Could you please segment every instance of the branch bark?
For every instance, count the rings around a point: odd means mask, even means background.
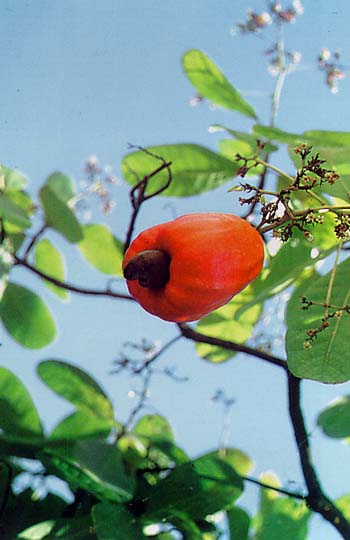
[[[332,524],[345,540],[350,540],[350,524],[345,518],[342,513],[326,495],[324,494],[315,469],[313,465],[309,440],[305,425],[300,403],[300,390],[301,380],[288,373],[288,384],[289,412],[293,427],[295,439],[298,449],[300,461],[306,485],[308,490],[308,494],[305,499],[310,509],[322,515],[325,520]]]

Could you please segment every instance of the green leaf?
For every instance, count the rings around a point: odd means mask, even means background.
[[[39,456],[41,460],[51,473],[66,481],[73,489],[80,488],[85,490],[94,495],[99,499],[114,502],[125,502],[131,500],[135,487],[135,481],[134,477],[127,475],[122,458],[122,454],[118,448],[103,441],[90,439],[85,441],[78,441],[74,447],[74,454],[69,457],[65,455],[46,450]]]
[[[215,104],[228,109],[237,111],[244,115],[248,116],[252,118],[257,118],[255,111],[242,97],[239,93],[230,83],[221,71],[204,52],[196,49],[191,49],[184,55],[182,60],[184,72],[202,97],[207,99]]]
[[[258,137],[248,133],[231,129],[227,127],[220,124],[214,124],[209,127],[209,132],[212,133],[225,131],[226,132],[236,139],[240,141],[245,142],[256,152],[257,144]],[[268,143],[263,140],[264,144],[264,151],[268,153],[276,152],[278,150],[278,146]],[[262,139],[260,136],[260,142]]]
[[[177,466],[167,477],[161,480],[149,490],[146,507],[146,512],[160,519],[165,516],[171,516],[173,512],[181,512],[187,515],[192,519],[201,519],[220,510],[230,507],[240,495],[243,489],[242,481],[233,468],[225,461],[213,455],[204,455],[191,462]]]
[[[110,275],[122,276],[123,245],[122,242],[112,235],[108,227],[102,224],[89,224],[82,227],[84,238],[78,245],[81,252],[86,259],[94,268],[103,273]]]
[[[12,373],[4,367],[0,367],[0,428],[8,435],[28,437],[43,437],[43,432],[39,415],[28,391],[19,379]]]
[[[346,520],[347,519],[350,523],[350,494],[346,494],[341,497],[335,500],[336,505],[343,514]]]
[[[317,422],[318,426],[320,426],[324,434],[333,438],[345,438],[350,436],[350,395],[340,397],[333,401],[319,414]]]
[[[27,181],[25,177],[18,171],[7,167],[1,164],[0,169],[0,176],[4,177],[5,186],[5,190],[8,191],[22,190],[27,186]]]
[[[245,343],[252,333],[254,326],[258,319],[261,311],[261,304],[255,302],[254,295],[254,288],[249,286],[237,295],[227,304],[202,319],[198,324],[196,329],[206,335],[231,340],[233,335],[236,343],[241,344]],[[227,360],[237,353],[207,344],[196,344],[196,349],[198,354],[205,359],[215,363],[222,362]],[[238,310],[247,303],[251,302],[251,306],[240,315],[238,314]]]
[[[0,217],[7,222],[21,230],[31,227],[31,222],[23,208],[17,204],[15,204],[7,194],[2,193],[0,196]]]
[[[22,540],[90,540],[92,524],[90,516],[81,516],[83,517],[69,518],[63,518],[55,520],[44,521],[28,528],[19,534],[18,538]]]
[[[70,208],[68,203],[74,194],[71,180],[66,176],[60,173],[53,173],[48,179],[40,191],[40,199],[45,211],[46,224],[63,235],[68,241],[73,243],[80,242],[83,238],[83,234],[82,229],[74,213]]]
[[[217,188],[231,178],[235,176],[238,169],[238,164],[202,146],[191,144],[176,144],[151,147],[146,149],[171,163],[172,180],[170,186],[161,194],[167,196],[191,196]],[[160,161],[141,151],[137,151],[129,154],[123,158],[121,167],[123,175],[127,182],[133,185],[144,177],[149,175],[159,167]],[[164,170],[150,179],[146,193],[153,193],[168,182],[168,171]]]
[[[47,360],[40,363],[37,369],[39,377],[55,392],[70,402],[74,404],[77,408],[82,410],[96,419],[102,421],[104,430],[109,423],[110,429],[114,424],[114,419],[113,406],[105,393],[101,388],[86,372],[75,366],[59,360]]]
[[[305,135],[292,133],[284,131],[274,127],[270,127],[257,124],[253,126],[253,134],[257,137],[263,137],[269,140],[276,141],[290,145],[297,146],[307,141]]]
[[[311,348],[304,348],[303,344],[307,339],[306,331],[320,327],[326,310],[322,305],[325,301],[331,275],[330,272],[324,276],[312,279],[310,284],[302,286],[296,290],[288,304],[287,311],[287,323],[288,329],[286,340],[287,357],[289,369],[296,377],[311,379],[326,383],[337,383],[344,382],[350,379],[350,371],[349,350],[347,345],[350,328],[350,319],[347,313],[341,312],[340,316],[328,319],[329,327],[322,331],[312,343]],[[350,301],[349,258],[337,266],[334,284],[332,288],[331,305],[346,306]],[[302,310],[300,299],[302,296],[321,305],[313,305],[307,310]]]
[[[319,145],[326,146],[333,146],[337,147],[341,146],[348,147],[350,146],[350,132],[343,132],[323,130],[309,130],[304,132],[304,136],[310,141],[317,141]]]
[[[13,338],[23,346],[32,349],[40,349],[52,342],[56,335],[55,324],[51,314],[46,305],[41,298],[29,290],[17,284],[10,282],[5,291],[0,306],[0,313],[2,321],[6,329]]]
[[[271,502],[268,512],[263,513],[261,526],[258,533],[259,540],[285,540],[306,540],[308,531],[307,524],[311,514],[307,508],[305,503],[301,503],[290,498],[275,497]]]
[[[114,423],[110,418],[103,418],[94,412],[83,409],[79,409],[59,422],[50,434],[50,440],[77,440],[86,438],[108,436]]]
[[[249,536],[250,520],[250,516],[242,509],[235,506],[226,512],[228,521],[230,537],[230,540],[248,540]]]
[[[252,470],[253,466],[253,462],[245,453],[238,449],[234,448],[224,448],[226,449],[211,452],[206,455],[215,457],[224,461],[230,465],[240,476],[245,476]]]
[[[7,285],[9,272],[13,264],[12,249],[12,242],[7,239],[6,238],[0,246],[0,302],[4,292]]]
[[[174,438],[172,430],[170,425],[167,420],[163,417],[157,414],[151,415],[144,415],[137,423],[134,428],[133,432],[137,437],[144,438],[152,442],[156,442],[163,441],[173,442]]]
[[[125,507],[113,505],[109,503],[99,503],[93,507],[92,513],[94,526],[99,540],[139,540],[143,538],[141,525],[138,519],[129,511]]]
[[[63,256],[47,238],[37,243],[35,247],[35,264],[37,269],[54,278],[60,281],[64,281],[65,277],[65,270]],[[59,297],[64,300],[68,298],[68,294],[66,290],[60,288],[51,283],[44,280],[45,285]]]
[[[228,139],[224,139],[219,141],[219,145],[220,153],[229,159],[235,159],[237,153],[241,155],[241,156],[249,158],[256,154],[256,148],[245,141],[239,140]],[[260,174],[263,170],[263,166],[259,165],[252,168],[247,172],[246,176],[252,176]],[[238,161],[239,166],[243,163]]]

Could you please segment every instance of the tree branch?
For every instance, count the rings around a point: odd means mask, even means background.
[[[287,370],[287,365],[286,361],[262,351],[250,347],[226,340],[209,336],[198,332],[186,324],[177,324],[183,337],[199,343],[205,343],[211,345],[220,347],[224,349],[236,352],[242,352],[261,359],[284,369]]]
[[[290,373],[288,373],[288,384],[289,412],[293,427],[295,439],[297,444],[301,465],[304,477],[308,490],[308,494],[305,499],[309,507],[314,511],[322,515],[325,520],[332,524],[345,540],[349,540],[350,536],[350,524],[345,518],[341,512],[334,504],[324,493],[313,465],[309,440],[306,430],[300,403],[300,387],[301,379],[295,377]]]
[[[47,274],[36,268],[24,259],[17,257],[19,256],[14,255],[15,264],[26,268],[36,275],[60,288],[66,290],[84,295],[99,296],[103,296],[117,298],[125,300],[129,300],[134,301],[132,297],[126,294],[121,293],[117,293],[109,289],[102,290],[90,289],[79,287],[73,284],[61,281]]]

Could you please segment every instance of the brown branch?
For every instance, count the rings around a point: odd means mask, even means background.
[[[332,524],[345,540],[349,540],[350,536],[350,524],[345,518],[342,513],[324,493],[313,465],[309,440],[306,430],[303,415],[300,404],[300,387],[301,379],[295,377],[290,373],[288,373],[288,386],[289,412],[293,427],[295,439],[297,444],[301,465],[308,492],[308,494],[305,499],[310,509],[322,515],[325,520]]]
[[[132,148],[136,148],[150,156],[162,162],[160,166],[147,176],[145,176],[139,181],[133,187],[130,191],[130,198],[133,211],[131,216],[124,246],[124,253],[125,253],[130,244],[135,226],[136,220],[142,205],[146,201],[158,195],[167,189],[172,180],[171,165],[173,163],[167,161],[163,158],[154,154],[145,148],[129,145]],[[145,192],[147,188],[149,180],[158,174],[166,168],[168,172],[168,178],[164,185],[163,185],[152,193],[146,195]]]
[[[233,342],[219,338],[212,337],[198,332],[185,324],[177,324],[183,337],[199,343],[204,343],[235,352],[242,352],[261,359],[284,369],[287,370],[287,365],[286,361],[262,351],[254,348]]]
[[[47,225],[44,221],[44,223],[37,232],[33,236],[24,253],[23,256],[24,259],[28,259],[27,258],[35,244],[40,237],[45,231],[47,227]]]
[[[109,289],[101,290],[83,288],[70,283],[61,281],[43,272],[32,265],[24,259],[20,258],[15,255],[14,257],[16,265],[22,266],[26,268],[33,273],[46,281],[62,289],[84,295],[97,296],[103,296],[117,298],[125,300],[129,300],[134,301],[132,297],[126,294],[121,293],[117,293]]]

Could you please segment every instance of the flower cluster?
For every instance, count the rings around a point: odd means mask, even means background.
[[[301,299],[302,307],[303,310],[307,310],[313,306],[318,306],[324,308],[324,314],[320,321],[320,325],[316,328],[311,328],[306,331],[307,338],[304,343],[304,348],[309,350],[312,346],[312,342],[316,339],[319,334],[329,328],[331,323],[328,321],[334,318],[339,319],[345,314],[350,315],[350,305],[348,304],[341,306],[337,306],[324,303],[323,304],[309,300],[304,295]]]
[[[303,14],[304,10],[303,6],[300,0],[294,0],[290,6],[283,8],[281,2],[267,2],[267,10],[260,12],[256,12],[251,9],[247,10],[247,17],[245,23],[238,23],[237,28],[241,34],[254,33],[258,32],[267,26],[273,23],[295,23],[296,17]],[[236,34],[236,26],[231,31]]]
[[[119,184],[119,180],[112,173],[112,167],[108,165],[100,167],[98,159],[94,154],[86,160],[84,168],[85,179],[80,182],[81,190],[73,200],[73,204],[76,210],[81,213],[86,220],[90,219],[91,212],[88,203],[88,199],[92,196],[97,197],[101,211],[106,215],[112,211],[116,203],[111,197],[110,186]]]
[[[332,53],[328,48],[323,48],[320,53],[317,60],[319,69],[325,73],[325,81],[332,93],[337,93],[339,89],[337,83],[345,78],[345,74],[344,67],[340,63],[340,53],[336,51]]]

